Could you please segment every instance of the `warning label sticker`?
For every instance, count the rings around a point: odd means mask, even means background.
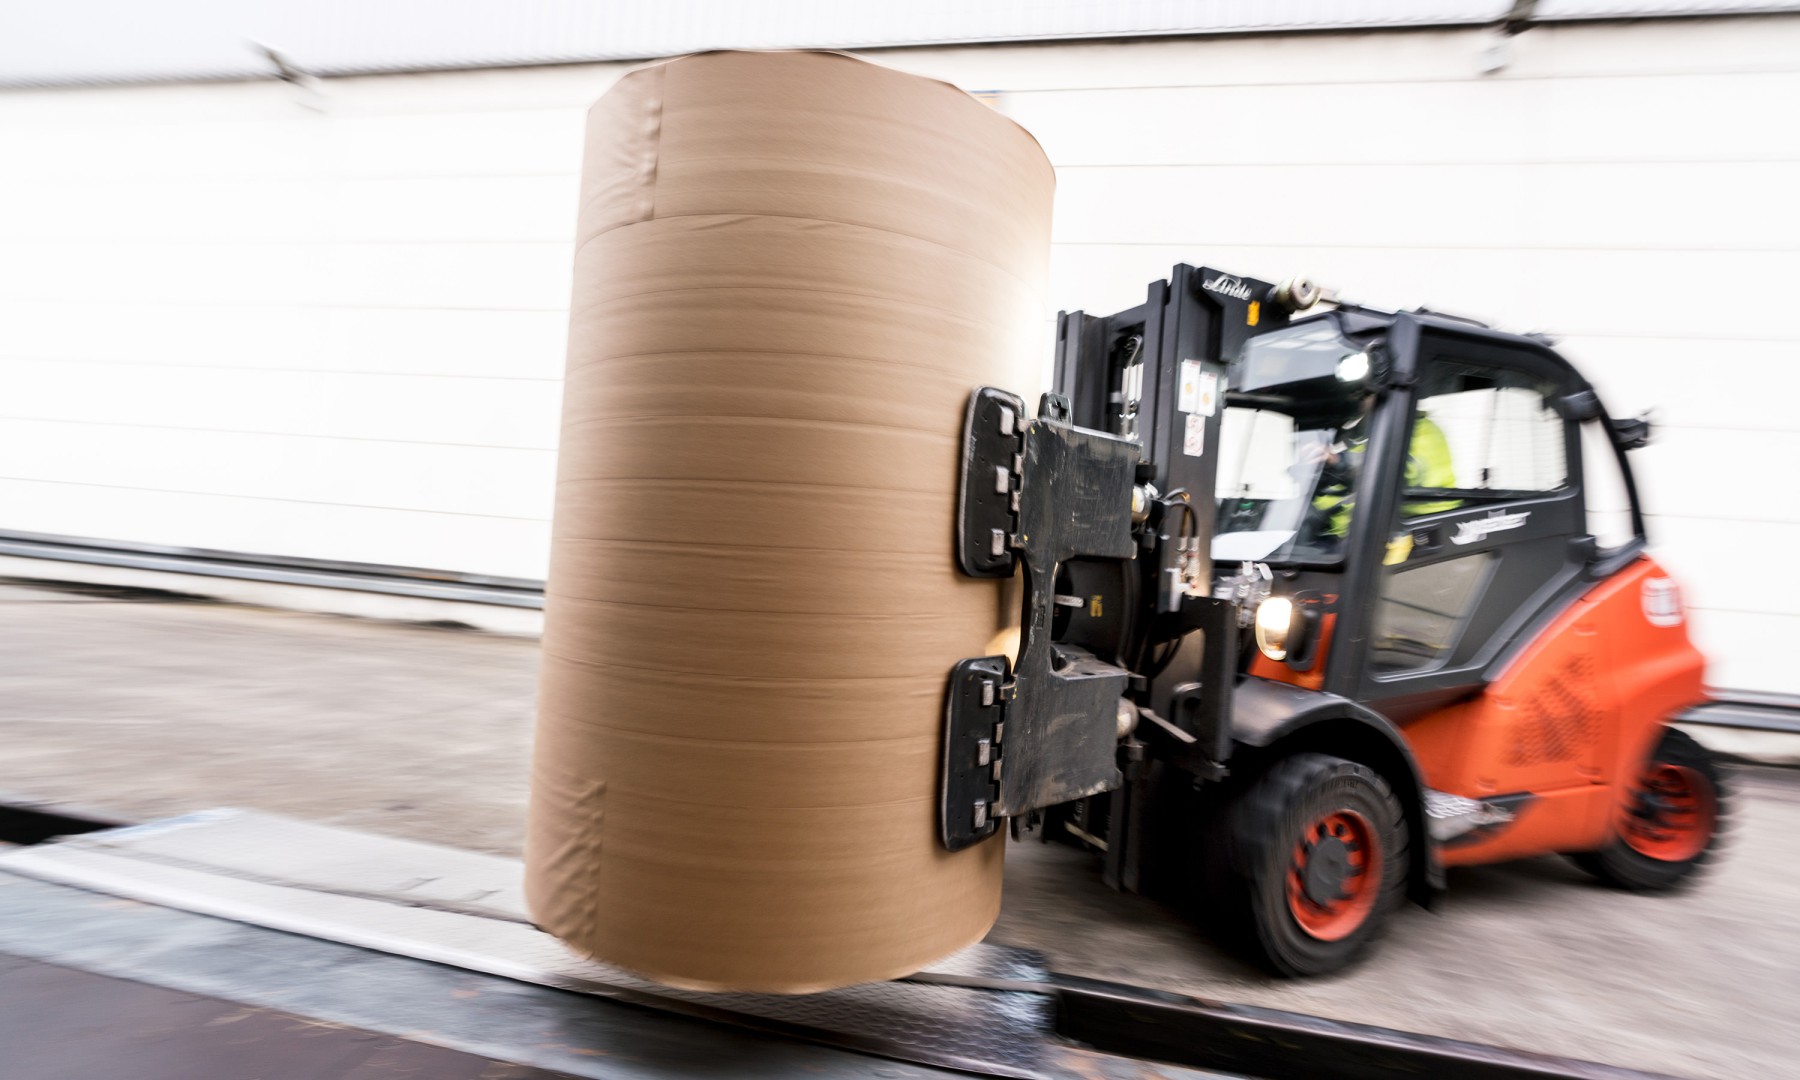
[[[1200,380],[1202,373],[1201,362],[1194,359],[1181,360],[1179,368],[1178,410],[1191,414],[1197,410]]]
[[[1195,412],[1201,415],[1209,417],[1214,415],[1217,408],[1220,379],[1216,373],[1206,372],[1200,375]]]
[[[1197,414],[1190,414],[1186,418],[1183,452],[1188,456],[1200,456],[1204,453],[1206,421],[1204,416]]]
[[[1190,359],[1181,361],[1179,370],[1178,411],[1210,417],[1216,412],[1220,378],[1216,373],[1203,371],[1201,360]]]

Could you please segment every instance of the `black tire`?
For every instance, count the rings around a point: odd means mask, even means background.
[[[1342,969],[1364,956],[1405,894],[1409,836],[1403,808],[1387,782],[1373,770],[1355,762],[1318,753],[1301,753],[1278,761],[1244,790],[1214,827],[1222,830],[1222,873],[1214,877],[1213,914],[1227,940],[1280,977],[1317,976]],[[1331,823],[1348,824],[1347,840],[1336,840],[1330,833]]]
[[[1692,813],[1704,815],[1704,836],[1690,838],[1687,847],[1698,846],[1692,852],[1676,847],[1657,856],[1640,849],[1658,850],[1655,835],[1658,824],[1668,824],[1670,809],[1654,795],[1646,796],[1643,779],[1632,780],[1639,798],[1632,812],[1636,820],[1648,822],[1648,840],[1630,823],[1621,826],[1604,849],[1570,856],[1577,866],[1610,885],[1634,891],[1664,891],[1687,882],[1712,859],[1719,848],[1731,806],[1723,768],[1713,754],[1682,731],[1667,729],[1647,765],[1646,774],[1664,768],[1680,770],[1688,783],[1701,789],[1694,794],[1701,805]],[[1703,827],[1698,821],[1690,828],[1698,833]]]

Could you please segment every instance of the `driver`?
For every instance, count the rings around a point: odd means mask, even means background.
[[[1367,444],[1366,416],[1374,398],[1365,398],[1357,415],[1343,426],[1341,439],[1326,450],[1309,520],[1324,525],[1318,535],[1335,546],[1346,537],[1355,504],[1356,480]],[[1447,438],[1441,428],[1424,412],[1419,412],[1414,421],[1404,477],[1404,488],[1451,489],[1457,484]],[[1456,509],[1463,505],[1460,499],[1409,501],[1402,504],[1402,515],[1409,518]]]

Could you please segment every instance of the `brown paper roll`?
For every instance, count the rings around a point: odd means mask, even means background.
[[[1036,382],[1053,176],[1044,154],[1025,131],[953,87],[829,53],[706,53],[630,73],[589,112],[527,858],[527,894],[537,923],[581,951],[681,987],[802,993],[908,973],[983,936],[999,911],[1003,844],[996,840],[950,855],[936,841],[935,805],[946,675],[956,660],[980,653],[1003,620],[997,588],[954,570],[951,539],[961,420],[970,389],[984,383],[1028,391]]]

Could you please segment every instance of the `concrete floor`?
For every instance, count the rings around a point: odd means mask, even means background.
[[[534,641],[453,630],[199,603],[138,602],[0,584],[0,792],[97,808],[138,820],[228,804],[504,854],[519,851],[537,649]],[[1306,982],[1273,982],[1224,955],[1192,927],[1153,901],[1104,889],[1093,860],[1071,849],[1026,842],[1009,851],[1005,909],[992,939],[1044,949],[1058,970],[1189,991],[1205,996],[1696,1077],[1774,1077],[1800,1074],[1800,816],[1800,773],[1744,768],[1739,809],[1726,859],[1695,887],[1670,896],[1633,896],[1599,887],[1559,859],[1453,872],[1450,891],[1434,911],[1405,908],[1373,959],[1348,975]]]

